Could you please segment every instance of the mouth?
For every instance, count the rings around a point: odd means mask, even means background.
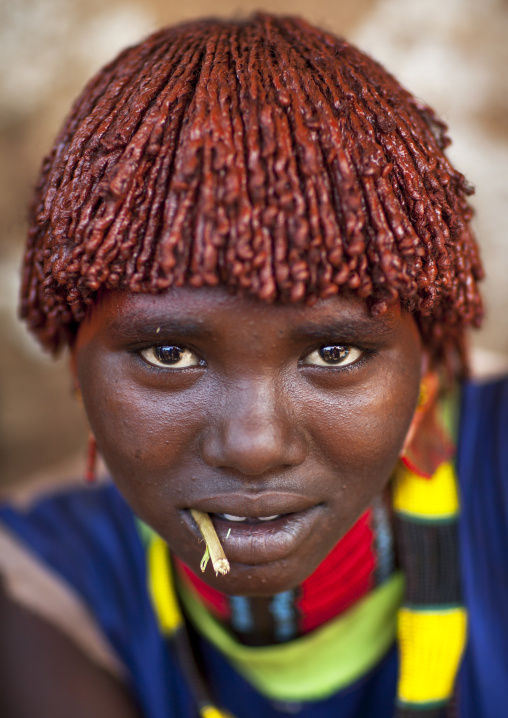
[[[277,514],[269,516],[250,517],[246,516],[237,516],[230,514],[222,514],[217,514],[211,516],[225,521],[229,521],[237,523],[245,523],[254,524],[260,522],[266,522],[273,521],[284,515],[282,514]]]
[[[282,497],[279,493],[276,497],[264,495],[256,498],[235,496],[219,497],[198,503],[198,510],[208,513],[227,557],[230,562],[251,565],[263,564],[287,558],[312,536],[313,532],[319,530],[319,522],[323,515],[324,505],[307,498],[298,496]],[[201,537],[190,514],[190,510],[183,510],[184,518],[198,541]],[[276,513],[265,511],[270,505],[278,509],[284,506],[285,510]]]

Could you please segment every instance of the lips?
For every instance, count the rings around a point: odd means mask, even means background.
[[[277,492],[266,492],[256,495],[232,494],[210,497],[196,502],[195,508],[210,515],[219,538],[230,562],[254,565],[280,560],[287,557],[312,535],[313,531],[317,529],[324,506],[313,498],[301,495]],[[185,518],[198,539],[198,531],[190,516],[190,511],[184,511]]]
[[[193,503],[193,507],[203,512],[214,514],[228,515],[241,518],[246,517],[258,518],[301,512],[319,503],[318,498],[290,492],[272,491],[264,491],[252,494],[236,492],[215,495],[196,499]]]

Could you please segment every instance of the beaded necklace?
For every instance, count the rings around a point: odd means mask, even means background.
[[[402,465],[397,468],[393,481],[394,524],[399,557],[406,581],[404,600],[398,612],[397,631],[400,650],[400,663],[395,712],[396,718],[416,718],[420,715],[430,718],[442,718],[450,702],[456,675],[465,644],[467,617],[461,602],[457,531],[458,499],[454,469],[449,462],[442,463],[429,479]],[[172,565],[166,543],[155,534],[150,534],[147,558],[149,587],[160,629],[173,644],[195,700],[197,710],[201,718],[225,718],[226,714],[213,704],[208,686],[198,670],[175,588]]]
[[[271,645],[285,642],[306,634],[342,614],[377,586],[383,584],[393,572],[393,540],[390,522],[385,502],[380,498],[355,524],[318,567],[299,587],[275,595],[269,598],[255,601],[243,596],[228,596],[210,587],[177,558],[173,558],[177,573],[186,586],[193,592],[210,612],[246,645]],[[259,638],[260,626],[263,626],[263,637]]]

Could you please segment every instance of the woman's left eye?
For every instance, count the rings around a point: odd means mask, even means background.
[[[176,345],[156,345],[140,351],[141,356],[150,364],[158,367],[180,369],[203,365],[203,363],[193,351]]]
[[[350,365],[356,362],[362,356],[363,351],[357,348],[347,345],[327,345],[315,350],[308,354],[304,360],[304,364],[308,365],[330,367],[342,367]]]

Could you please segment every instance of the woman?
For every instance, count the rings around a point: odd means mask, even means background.
[[[89,474],[96,441],[114,482],[65,491],[38,501],[27,510],[7,506],[2,509],[4,712],[10,716],[282,716],[442,716],[454,710],[461,716],[501,716],[508,658],[499,608],[508,593],[506,579],[485,562],[506,560],[506,490],[498,477],[508,458],[497,443],[505,385],[463,388],[459,418],[447,421],[458,442],[458,473],[464,502],[460,520],[451,440],[443,426],[459,405],[452,386],[467,373],[465,329],[481,324],[482,308],[476,284],[483,274],[469,226],[468,183],[447,161],[445,126],[376,63],[346,43],[297,19],[258,15],[245,22],[202,21],[164,30],[121,54],[89,83],[75,104],[42,170],[34,201],[24,271],[22,314],[43,345],[55,352],[68,344],[77,394],[83,400],[92,431]],[[222,575],[206,562],[213,537],[203,544],[199,526],[208,517],[229,562]]]

